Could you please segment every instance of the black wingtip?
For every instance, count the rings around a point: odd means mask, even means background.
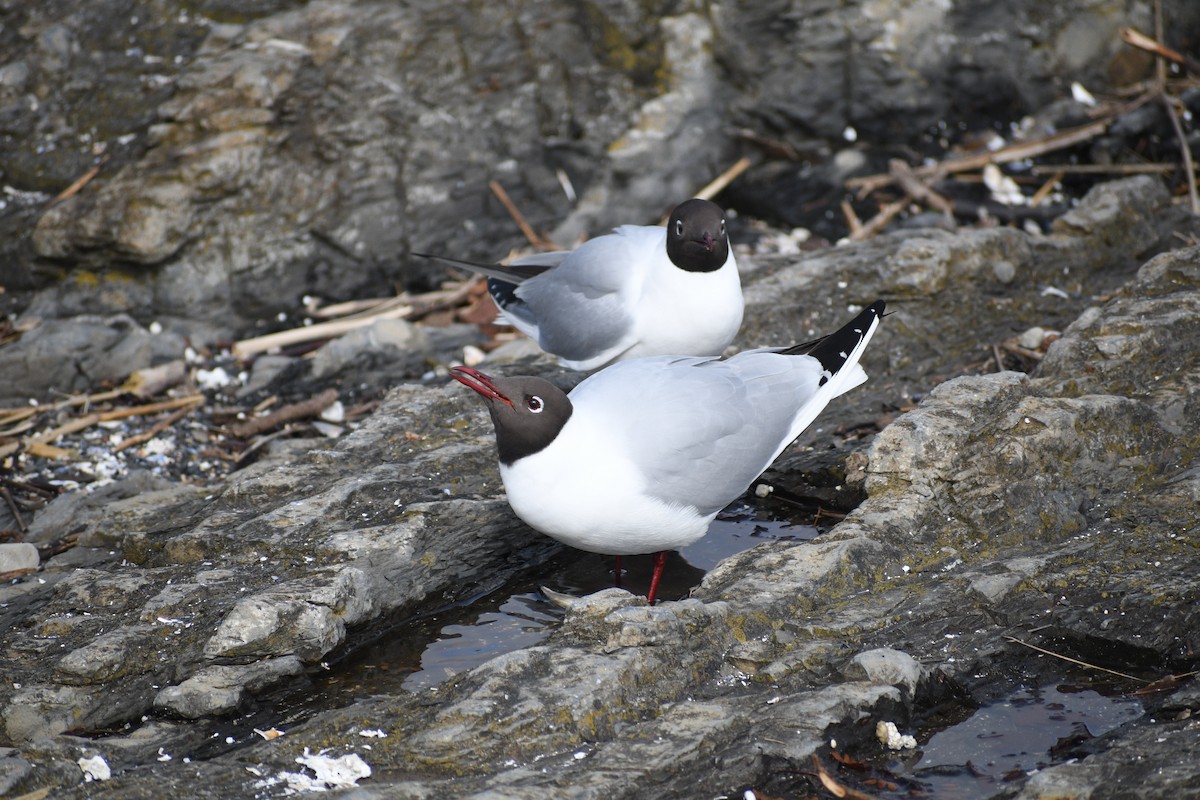
[[[869,305],[852,320],[837,331],[823,338],[814,346],[810,346],[806,353],[818,359],[827,375],[821,379],[821,385],[843,368],[850,355],[881,317],[885,315],[886,302],[880,298]]]
[[[515,294],[518,284],[500,280],[496,278],[487,278],[487,288],[489,293],[498,307],[502,310],[510,309],[515,304],[521,303]]]
[[[441,262],[448,265],[464,268],[475,271],[483,269],[491,269],[493,265],[470,261],[469,260],[450,257],[442,255],[425,253],[416,251],[410,251],[410,255],[430,260]]]

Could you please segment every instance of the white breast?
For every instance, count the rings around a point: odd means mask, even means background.
[[[663,267],[654,269],[647,277],[639,300],[640,311],[636,316],[638,345],[625,354],[625,358],[653,355],[720,355],[737,334],[743,318],[743,301],[736,262],[732,254],[720,270],[706,273],[687,272],[676,267],[663,255]]]
[[[694,508],[667,504],[642,492],[643,479],[637,467],[620,451],[619,438],[590,428],[573,417],[547,449],[500,468],[510,506],[529,526],[572,547],[608,555],[649,553],[680,548],[704,536],[715,514],[701,516]]]

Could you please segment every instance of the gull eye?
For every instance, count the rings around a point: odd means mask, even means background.
[[[541,413],[544,408],[544,402],[539,396],[533,395],[527,398],[526,404],[529,411],[536,414]]]
[[[684,232],[684,227],[683,223],[681,219],[676,219],[674,226],[674,231],[676,236],[682,237]]]

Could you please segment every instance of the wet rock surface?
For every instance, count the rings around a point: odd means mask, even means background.
[[[830,460],[829,434],[923,398],[874,437],[866,451],[864,504],[828,533],[809,543],[771,542],[723,561],[686,600],[651,606],[619,589],[578,599],[546,643],[495,658],[429,692],[392,694],[313,714],[278,738],[233,748],[208,741],[225,715],[304,675],[383,615],[459,596],[518,571],[556,549],[515,520],[502,498],[486,416],[470,398],[446,386],[400,386],[357,431],[335,442],[294,444],[210,487],[152,484],[70,514],[81,545],[3,592],[2,733],[16,747],[0,765],[8,785],[24,792],[51,785],[61,796],[267,796],[284,791],[305,753],[358,754],[373,771],[357,790],[361,796],[591,795],[690,797],[755,787],[768,793],[795,791],[813,753],[827,754],[832,730],[843,747],[869,754],[879,719],[907,725],[948,692],[981,698],[1014,681],[1062,674],[1064,667],[1012,642],[1018,639],[1150,679],[1194,669],[1197,643],[1197,427],[1200,411],[1200,248],[1156,252],[1176,233],[1195,236],[1196,222],[1173,210],[1157,181],[1143,177],[1100,187],[1049,236],[1009,231],[911,232],[793,260],[761,257],[747,274],[748,321],[741,347],[807,337],[875,294],[890,297],[892,309],[864,361],[872,381],[831,408],[818,425],[768,475],[777,486],[794,486],[811,463]],[[1056,767],[996,792],[1017,797],[1051,785],[1099,797],[1120,794],[1110,776],[1136,756],[1150,792],[1163,796],[1196,778],[1194,761],[1180,759],[1194,733],[1195,694],[1186,683],[1147,703],[1154,718],[1103,738],[1081,764]],[[989,343],[1023,332],[1031,321],[1062,333],[1033,370],[964,374],[993,354]],[[106,782],[83,784],[77,760],[99,753],[113,772]],[[505,369],[562,376],[544,357]],[[1001,252],[1015,270],[1004,282],[989,268]],[[914,252],[933,275],[914,279]]]

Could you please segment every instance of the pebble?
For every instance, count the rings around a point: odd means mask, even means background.
[[[1046,335],[1046,329],[1036,326],[1030,328],[1020,335],[1017,343],[1022,347],[1029,350],[1037,350],[1041,347]]]

